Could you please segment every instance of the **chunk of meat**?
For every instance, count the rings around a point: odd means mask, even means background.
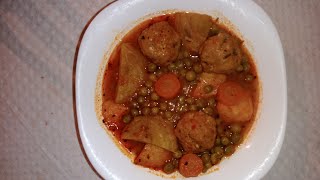
[[[244,89],[240,84],[233,82],[227,82],[219,86],[217,100],[218,98],[217,108],[219,115],[223,121],[231,123],[232,122],[243,122],[248,121],[251,119],[253,112],[253,107],[252,98],[249,92]]]
[[[132,97],[136,90],[140,85],[144,79],[146,72],[145,68],[147,60],[146,59],[139,50],[133,44],[127,43],[123,43],[121,46],[120,62],[119,71],[119,76],[116,94],[115,102],[118,103],[124,103],[128,101],[130,97]]]
[[[163,148],[168,150],[172,152],[177,152],[178,150],[177,140],[174,131],[173,125],[169,122],[165,120],[160,116],[137,116],[139,117],[135,117],[133,121],[125,127],[125,128],[122,132],[122,139],[126,139],[138,141],[140,142],[152,144]]]
[[[122,116],[126,114],[128,110],[129,109],[125,106],[120,104],[118,104],[111,100],[108,100],[103,102],[103,116],[106,124],[109,130],[110,129],[119,128],[119,126],[123,126],[123,123],[121,123]]]
[[[164,21],[153,24],[142,32],[138,39],[138,42],[143,53],[145,55],[149,58],[155,63],[159,65],[166,65],[177,58],[181,44],[181,40],[179,36],[175,30],[165,21]]]
[[[217,93],[218,88],[220,84],[226,81],[226,75],[213,73],[202,73],[200,76],[199,81],[196,87],[192,93],[192,96],[195,97],[205,98],[216,95]],[[207,93],[206,93],[204,89],[207,85],[209,85],[213,88],[211,92]]]
[[[207,72],[224,73],[230,73],[232,72],[240,65],[241,61],[241,53],[240,49],[241,41],[240,41],[234,37],[226,33],[222,32],[215,36],[211,37],[207,40],[206,40],[201,48],[200,52],[200,56],[204,70]]]
[[[178,139],[184,150],[184,151],[188,152],[197,153],[203,152],[207,150],[212,148],[214,144],[216,136],[216,125],[215,121],[211,116],[207,115],[202,112],[188,112],[179,121],[175,130],[175,133]]]
[[[172,152],[169,151],[157,146],[150,144],[146,144],[140,154],[136,157],[134,162],[139,165],[146,167],[153,168],[162,168],[168,160],[169,161],[172,157]]]
[[[207,15],[192,13],[177,13],[169,20],[173,25],[174,27],[180,35],[181,36],[183,45],[189,52],[193,54],[197,54],[199,53],[199,49],[202,44],[206,39],[208,37],[209,31],[213,23],[211,17]]]

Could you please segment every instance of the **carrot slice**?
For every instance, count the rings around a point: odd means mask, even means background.
[[[217,97],[218,101],[224,104],[229,106],[238,104],[244,98],[246,98],[246,92],[243,87],[240,86],[240,84],[233,82],[229,81],[220,85],[218,89]]]
[[[171,99],[177,96],[180,91],[181,87],[180,81],[179,80],[175,74],[169,73],[170,74],[165,74],[163,75],[156,81],[155,86],[155,90],[158,95],[166,99]]]
[[[201,159],[201,158],[194,154],[190,153],[188,154],[183,155],[179,162],[179,172],[185,177],[195,177],[199,175],[202,172],[203,168],[203,163]]]

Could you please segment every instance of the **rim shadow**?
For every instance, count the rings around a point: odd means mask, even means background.
[[[96,175],[101,179],[103,179],[103,178],[96,170],[90,161],[84,149],[83,144],[81,140],[78,124],[78,120],[76,106],[76,81],[75,83],[76,75],[76,70],[78,55],[79,48],[82,41],[82,39],[88,27],[91,23],[92,21],[100,12],[113,3],[117,1],[118,0],[116,0],[107,4],[97,11],[89,20],[86,24],[81,33],[79,37],[79,39],[76,46],[76,50],[74,55],[74,59],[72,75],[72,88],[73,100],[73,104],[74,120],[77,137],[80,148],[87,162]]]

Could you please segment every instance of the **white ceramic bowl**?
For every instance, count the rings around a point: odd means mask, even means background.
[[[286,73],[282,46],[277,31],[269,17],[260,7],[250,0],[175,0],[122,0],[114,3],[105,8],[92,20],[83,37],[78,54],[76,73],[76,101],[78,122],[81,138],[85,151],[96,170],[106,179],[160,179],[161,177],[150,173],[148,169],[134,165],[129,158],[122,153],[98,122],[95,110],[95,91],[100,65],[105,66],[104,55],[108,56],[123,35],[146,18],[158,15],[167,10],[175,11],[191,11],[222,17],[229,19],[242,35],[249,50],[254,57],[260,77],[262,88],[260,110],[258,117],[247,139],[233,155],[219,164],[219,170],[200,177],[198,179],[258,179],[264,176],[276,160],[281,147],[285,131],[287,107]]]

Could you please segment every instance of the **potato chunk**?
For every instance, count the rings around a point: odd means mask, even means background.
[[[129,124],[125,128],[122,133],[122,139],[126,139],[138,141],[140,142],[152,144],[168,150],[172,152],[177,152],[178,148],[176,137],[174,134],[174,130],[173,125],[169,122],[168,122],[161,117],[159,116],[137,116],[139,117],[135,117],[133,121]]]
[[[133,96],[134,92],[137,90],[144,79],[146,73],[145,71],[146,59],[139,50],[133,45],[129,43],[123,43],[121,46],[120,62],[119,71],[119,77],[116,94],[115,102],[118,103],[124,103],[129,100],[129,98]]]
[[[136,158],[134,162],[137,164],[138,164],[145,167],[156,168],[162,168],[165,164],[166,162],[172,158],[172,152],[169,151],[157,146],[150,144],[146,144],[141,152]]]
[[[199,53],[199,49],[203,42],[207,39],[209,32],[210,29],[213,23],[211,17],[207,15],[192,13],[176,13],[172,19],[170,20],[177,31],[180,35],[182,39],[183,46],[190,52],[193,54],[197,54]]]
[[[194,97],[198,97],[205,98],[216,95],[217,93],[218,88],[220,84],[226,81],[226,75],[213,73],[201,73],[199,81],[195,89],[192,93],[193,98]],[[210,92],[205,92],[205,90],[204,90],[206,86],[210,86],[212,87],[212,91]]]
[[[217,109],[220,116],[223,121],[228,122],[245,122],[250,120],[253,114],[253,107],[252,98],[249,92],[245,89],[239,84],[238,83],[229,81],[224,83],[219,87],[218,92],[218,98]]]
[[[250,96],[247,96],[247,97],[243,99],[238,103],[235,105],[227,105],[218,102],[217,107],[217,109],[222,120],[223,120],[230,123],[231,122],[244,122],[249,121],[252,116],[253,112],[253,106],[252,101]]]

